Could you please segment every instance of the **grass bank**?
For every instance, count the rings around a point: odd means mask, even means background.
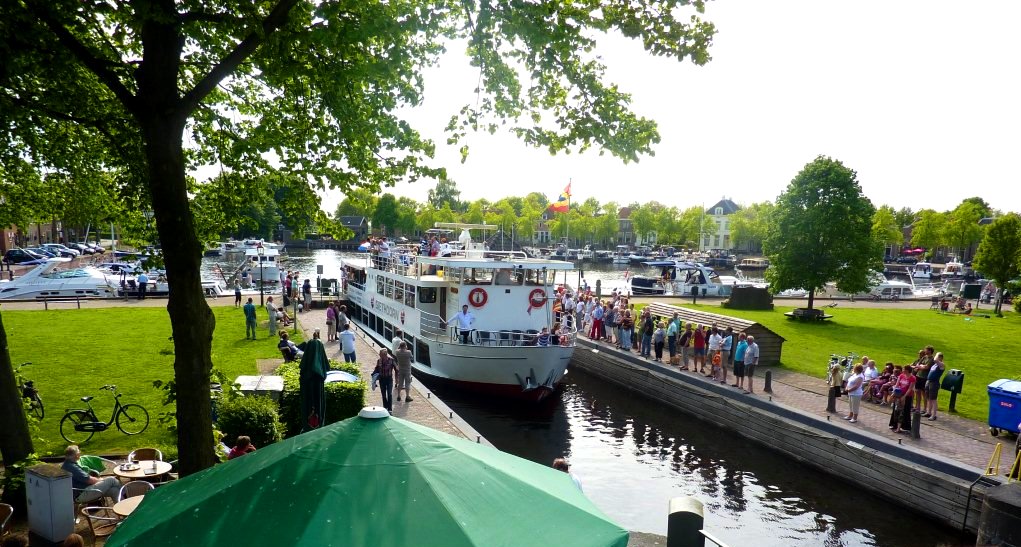
[[[80,396],[95,395],[92,405],[101,420],[109,420],[113,407],[113,398],[109,392],[97,389],[106,384],[116,384],[122,395],[121,402],[142,404],[150,414],[150,427],[138,436],[123,435],[114,425],[107,431],[96,433],[83,449],[87,454],[126,453],[134,448],[152,446],[160,448],[166,454],[176,454],[176,438],[156,421],[162,410],[162,393],[152,387],[153,381],[173,378],[173,346],[169,316],[164,308],[105,308],[97,309],[35,311],[4,311],[3,315],[13,364],[29,361],[33,364],[22,370],[26,377],[35,381],[46,408],[46,417],[40,422],[39,435],[42,439],[35,442],[36,451],[42,455],[61,454],[66,444],[59,434],[59,423],[65,409],[83,407]],[[254,342],[245,340],[243,312],[233,306],[212,308],[216,321],[212,349],[212,363],[230,378],[243,374],[255,374],[257,359],[279,357],[276,341],[268,337],[265,309],[257,308],[260,315],[259,339]]]
[[[826,311],[835,317],[823,322],[794,321],[783,316],[793,307],[778,307],[772,311],[753,311],[725,309],[716,304],[693,306],[687,303],[683,307],[756,321],[785,338],[782,354],[782,367],[823,379],[830,353],[867,355],[876,361],[880,369],[886,361],[898,364],[911,363],[917,356],[917,351],[930,344],[944,353],[947,369],[962,369],[965,374],[964,391],[958,398],[956,407],[960,415],[985,423],[988,417],[987,385],[996,379],[1018,377],[1021,371],[1017,364],[1017,356],[1021,354],[1021,316],[1007,311],[1004,318],[967,317],[951,314],[941,314],[931,310],[906,309],[838,308]],[[949,393],[943,392],[940,397],[942,410],[946,408]]]

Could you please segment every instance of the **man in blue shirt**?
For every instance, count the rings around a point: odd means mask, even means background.
[[[251,297],[247,299],[247,303],[243,307],[246,323],[246,340],[249,339],[255,340],[257,320],[256,315],[256,310]]]
[[[69,445],[65,451],[65,460],[61,468],[71,474],[73,488],[79,491],[76,496],[77,501],[86,502],[97,500],[104,496],[116,500],[121,486],[116,477],[107,477],[102,479],[91,475],[77,463],[81,455],[77,445]]]
[[[149,280],[147,275],[144,271],[139,274],[137,278],[138,290],[138,294],[137,298],[140,300],[144,300],[146,295],[147,287]]]

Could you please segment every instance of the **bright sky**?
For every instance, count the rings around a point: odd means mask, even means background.
[[[544,150],[529,148],[509,134],[476,134],[469,136],[470,156],[462,165],[456,147],[448,147],[442,130],[451,115],[466,103],[473,103],[477,75],[458,48],[427,78],[426,102],[409,119],[438,145],[438,157],[462,192],[462,199],[495,199],[537,191],[554,200],[570,179],[576,203],[593,196],[602,202],[658,201],[675,206],[710,205],[726,195],[740,204],[775,199],[804,165],[820,154],[832,156],[856,171],[865,194],[876,205],[947,210],[975,194],[1001,210],[1017,210],[1021,195],[1016,161],[1021,145],[1021,74],[1017,71],[1021,37],[1015,27],[1021,19],[1021,2],[1006,0],[961,3],[942,0],[881,1],[873,0],[792,0],[772,2],[757,0],[720,0],[707,4],[706,18],[718,26],[710,63],[703,67],[650,56],[637,45],[618,37],[605,40],[601,49],[611,79],[633,95],[633,109],[658,122],[662,140],[653,156],[631,165],[593,150],[582,154],[551,156]],[[422,181],[386,190],[423,201],[434,181]],[[324,198],[323,208],[331,212],[343,196],[334,192]]]

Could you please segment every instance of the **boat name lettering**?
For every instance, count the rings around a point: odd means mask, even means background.
[[[395,319],[399,317],[398,313],[398,309],[396,307],[381,301],[374,301],[372,306],[374,310],[381,312],[386,315]]]

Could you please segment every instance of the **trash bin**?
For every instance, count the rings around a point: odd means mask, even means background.
[[[989,407],[989,415],[988,422],[991,435],[997,436],[1001,430],[1008,431],[1018,434],[1018,426],[1021,421],[1021,382],[1007,379],[999,379],[988,385]]]
[[[31,532],[51,542],[62,542],[75,530],[75,519],[71,475],[56,464],[39,464],[27,469],[25,475],[28,519]]]

